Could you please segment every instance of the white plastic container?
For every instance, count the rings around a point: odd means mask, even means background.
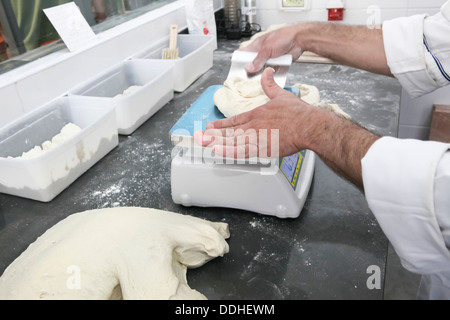
[[[179,59],[175,60],[161,60],[170,62],[174,67],[173,71],[175,80],[174,89],[177,92],[183,92],[202,75],[212,68],[213,64],[213,55],[216,48],[216,41],[213,36],[193,35],[180,34],[178,38]],[[169,38],[137,54],[133,59],[162,59],[162,54],[164,49],[169,47]]]
[[[83,83],[69,92],[69,95],[76,95],[94,98],[107,98],[113,101],[116,107],[117,123],[119,134],[124,135],[130,135],[164,106],[173,99],[174,95],[173,88],[174,79],[172,69],[174,65],[165,61],[141,60],[129,60],[115,66],[98,76]],[[129,89],[134,87],[136,89],[128,94],[123,94]]]
[[[119,143],[114,106],[106,99],[99,99],[95,101],[82,97],[63,97],[53,101],[16,121],[8,126],[0,130],[0,193],[8,194],[44,202],[48,202],[52,200],[96,163],[116,147]],[[83,129],[79,133],[52,149],[33,159],[17,159],[25,152],[53,138],[67,123],[72,123]]]

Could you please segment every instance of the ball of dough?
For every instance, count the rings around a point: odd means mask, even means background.
[[[301,99],[309,104],[314,105],[315,105],[320,102],[320,93],[317,87],[311,85],[303,84],[297,84],[293,86],[297,88],[300,90],[300,95]]]
[[[132,300],[207,299],[204,295],[188,287],[186,278],[187,268],[198,268],[210,260],[228,253],[229,247],[225,240],[230,236],[227,224],[213,222],[169,212],[142,208],[115,208],[90,211],[73,215],[59,223],[45,233],[8,267],[0,279],[0,299],[27,300],[95,300],[118,299]]]
[[[260,81],[243,79],[239,77],[230,77],[225,81],[224,86],[215,93],[214,98],[214,102],[217,107],[227,118],[250,111],[265,104],[270,100],[264,92]]]

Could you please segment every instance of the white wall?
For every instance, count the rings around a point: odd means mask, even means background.
[[[450,97],[450,92],[448,87],[444,87],[416,99],[411,99],[407,92],[402,89],[399,117],[398,137],[404,139],[411,139],[428,140],[430,131],[434,105],[449,105]]]
[[[371,6],[378,6],[380,9],[380,16],[381,22],[398,17],[405,16],[409,16],[421,13],[426,13],[433,14],[437,13],[446,0],[351,0],[342,0],[345,6],[343,23],[357,25],[366,25],[370,15],[366,10]],[[306,11],[286,11],[280,10],[279,3],[282,0],[256,0],[257,13],[256,18],[256,22],[262,26],[263,30],[274,24],[293,23],[307,21],[327,21],[328,13],[326,9],[329,0],[310,0],[310,9]]]

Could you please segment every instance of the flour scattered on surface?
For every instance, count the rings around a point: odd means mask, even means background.
[[[164,201],[163,194],[167,193],[167,189],[170,188],[171,147],[166,144],[160,139],[156,139],[146,142],[136,138],[135,136],[129,136],[121,142],[119,148],[127,148],[126,153],[118,152],[111,160],[110,169],[108,172],[99,174],[97,178],[103,180],[102,187],[100,190],[97,182],[92,182],[93,187],[86,190],[94,190],[79,201],[91,207],[100,208],[147,205],[161,207],[151,202],[159,203]]]

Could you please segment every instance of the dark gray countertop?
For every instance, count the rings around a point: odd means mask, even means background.
[[[388,242],[360,191],[336,175],[319,160],[316,164],[315,175],[310,194],[300,217],[294,220],[285,220],[244,211],[224,208],[187,208],[174,204],[171,197],[171,158],[172,148],[169,138],[170,129],[199,96],[211,85],[223,84],[229,70],[231,53],[240,42],[219,40],[219,49],[215,52],[214,67],[197,81],[186,92],[176,94],[174,99],[130,137],[121,137],[119,146],[50,203],[42,203],[0,194],[0,274],[39,236],[59,221],[74,213],[100,208],[136,206],[161,209],[228,223],[231,231],[230,252],[225,257],[214,260],[199,269],[188,271],[188,281],[191,287],[198,290],[211,299],[382,299]],[[287,85],[302,83],[318,86],[323,99],[336,103],[358,123],[380,134],[396,136],[400,95],[400,87],[396,80],[337,65],[295,63],[291,68]],[[381,269],[381,289],[368,289],[366,280],[372,275],[366,272],[371,265]]]

